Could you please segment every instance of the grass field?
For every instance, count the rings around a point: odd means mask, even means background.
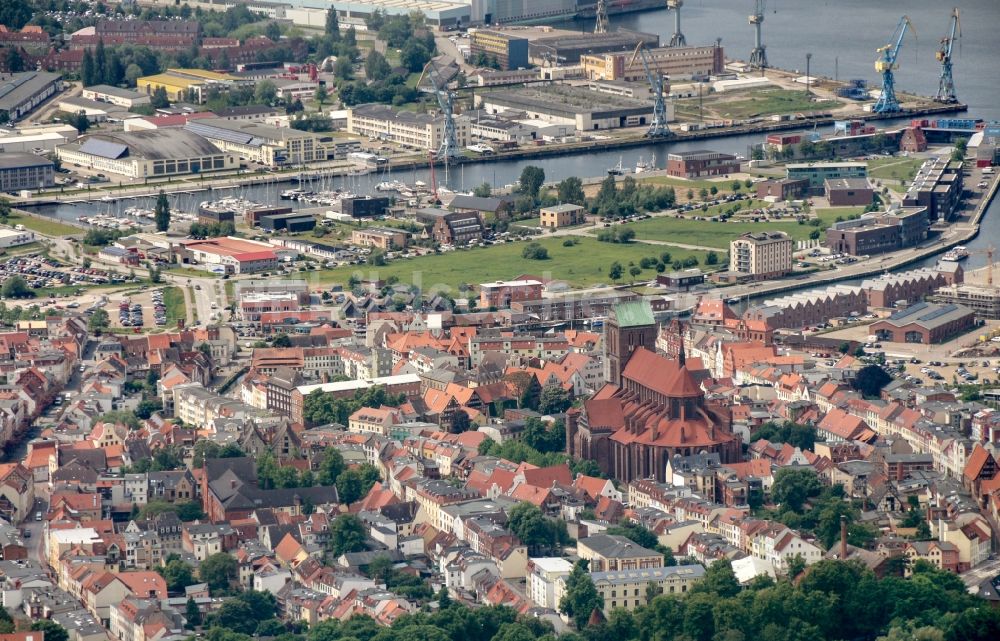
[[[184,295],[180,287],[173,286],[165,288],[163,297],[164,305],[166,309],[166,316],[168,325],[175,325],[178,320],[186,320],[187,316]]]
[[[893,179],[911,181],[925,160],[920,158],[910,158],[888,157],[868,161],[868,172],[870,177],[878,179]]]
[[[26,229],[50,236],[67,236],[85,233],[81,229],[52,220],[12,213],[8,219],[8,224],[12,227],[18,224],[23,225]]]
[[[755,223],[751,222],[721,222],[697,221],[690,218],[657,217],[652,219],[630,224],[630,228],[634,229],[638,240],[644,239],[717,248],[727,250],[731,240],[744,233],[754,231],[784,231],[796,240],[805,240],[816,227],[806,224],[799,224],[795,221],[784,221]],[[846,216],[861,208],[838,208],[817,211],[822,224],[817,228],[822,230],[832,224],[837,216]]]
[[[632,280],[628,273],[629,261],[638,264],[643,257],[657,257],[668,248],[674,261],[693,255],[703,264],[705,253],[680,250],[640,243],[622,245],[599,242],[595,239],[579,238],[579,243],[569,247],[563,246],[564,238],[556,237],[536,241],[548,250],[549,260],[524,259],[521,254],[526,243],[520,242],[394,261],[383,267],[349,266],[314,272],[320,283],[336,283],[345,284],[352,275],[362,278],[388,278],[394,275],[402,283],[419,285],[425,293],[447,287],[454,293],[462,283],[474,285],[526,274],[565,281],[575,288],[612,283],[607,274],[612,263],[618,261],[624,266],[626,275],[622,282]],[[635,280],[654,278],[655,269],[645,269]]]
[[[743,118],[802,112],[831,110],[841,105],[835,101],[813,101],[808,99],[804,91],[798,91],[775,88],[776,89],[759,89],[741,93],[737,99],[730,99],[728,95],[718,94],[702,102],[706,114],[724,118]],[[678,102],[684,106],[685,113],[698,110],[698,99],[688,99]]]

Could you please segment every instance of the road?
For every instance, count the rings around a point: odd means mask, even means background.
[[[994,559],[981,564],[970,570],[960,575],[960,577],[971,593],[975,593],[980,583],[983,581],[1000,575],[1000,560]]]

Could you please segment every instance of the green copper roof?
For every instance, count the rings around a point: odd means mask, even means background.
[[[619,327],[630,327],[650,325],[654,325],[655,321],[653,315],[650,305],[645,301],[633,301],[614,305],[614,315],[618,322]]]

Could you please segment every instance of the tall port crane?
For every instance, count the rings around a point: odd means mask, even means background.
[[[950,35],[941,39],[941,47],[936,54],[936,58],[941,64],[941,71],[938,89],[935,100],[942,103],[953,104],[958,102],[955,90],[952,72],[952,50],[956,37],[961,38],[961,28],[958,7],[952,10]]]
[[[667,5],[668,11],[672,10],[674,13],[674,31],[669,42],[669,47],[682,47],[686,45],[686,39],[681,30],[681,9],[685,0],[667,0]]]
[[[425,66],[416,86],[422,91],[428,93],[433,93],[436,97],[444,119],[444,132],[436,156],[436,160],[442,160],[446,162],[457,157],[460,153],[454,120],[454,109],[455,93],[449,89],[447,80],[443,76],[433,60],[430,60]],[[423,82],[425,77],[429,79],[431,87],[427,87]]]
[[[752,69],[763,69],[768,67],[766,55],[766,48],[762,41],[762,26],[765,16],[766,4],[766,0],[755,0],[754,11],[749,17],[749,24],[755,27],[755,45],[750,55],[749,63]]]
[[[662,74],[654,73],[650,65],[644,43],[640,41],[635,50],[626,68],[632,67],[637,57],[640,58],[653,96],[653,118],[646,133],[646,137],[666,137],[672,135],[667,124],[667,113],[664,92],[664,83]]]
[[[892,41],[888,44],[876,50],[881,55],[875,64],[875,70],[882,75],[883,84],[881,93],[872,110],[875,113],[899,113],[902,109],[896,97],[894,86],[894,70],[898,68],[897,60],[907,29],[913,30],[916,36],[916,31],[908,17],[904,15],[900,20],[894,33]]]
[[[605,33],[608,31],[609,21],[607,9],[607,4],[606,0],[597,0],[597,3],[595,13],[596,21],[594,33]]]

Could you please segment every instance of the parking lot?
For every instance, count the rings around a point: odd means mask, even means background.
[[[166,311],[164,303],[162,290],[151,290],[153,291],[139,293],[112,301],[112,305],[117,305],[117,314],[109,308],[109,315],[111,316],[112,326],[124,328],[163,327],[167,324]]]
[[[72,267],[65,265],[54,259],[37,254],[14,257],[0,262],[0,282],[14,276],[21,276],[32,289],[37,289],[71,286],[82,286],[125,283],[127,279],[125,275],[114,274],[106,270],[95,268]]]

